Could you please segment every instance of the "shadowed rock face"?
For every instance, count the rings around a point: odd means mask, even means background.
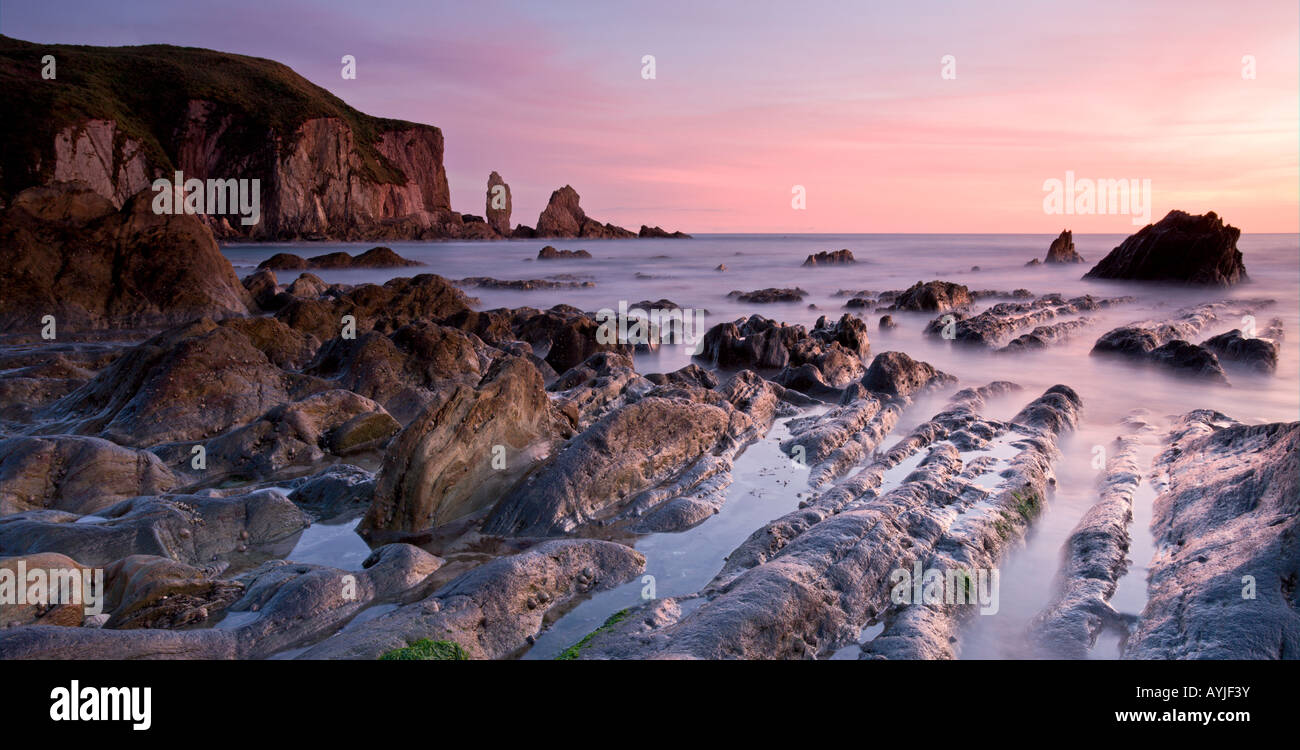
[[[1071,230],[1064,230],[1059,237],[1051,243],[1045,261],[1050,264],[1081,263],[1086,261],[1075,250]]]
[[[957,379],[949,374],[938,371],[928,363],[915,361],[903,352],[883,352],[874,358],[869,369],[862,379],[862,384],[869,390],[889,395],[910,396],[923,389],[955,383]]]
[[[336,270],[354,268],[381,268],[412,267],[424,265],[423,263],[403,258],[390,248],[379,246],[354,256],[342,251],[305,258],[289,253],[278,253],[259,264],[257,269],[284,270]]]
[[[90,329],[172,326],[202,316],[220,318],[247,314],[250,298],[219,249],[210,230],[194,215],[153,213],[149,190],[137,194],[118,210],[81,183],[65,183],[50,187],[30,188],[16,196],[12,206],[0,213],[0,288],[0,332],[40,331],[42,316],[54,315],[60,332]]]
[[[1300,485],[1300,422],[1244,425],[1213,411],[1200,410],[1185,415],[1171,433],[1170,448],[1155,461],[1156,479],[1167,483],[1155,500],[1152,529],[1159,552],[1151,563],[1148,602],[1124,653],[1127,659],[1289,659],[1300,653],[1300,613],[1297,609],[1295,586],[1300,577]]]
[[[1229,286],[1248,279],[1241,252],[1235,247],[1241,231],[1223,222],[1213,211],[1200,216],[1174,210],[1156,224],[1146,226],[1114,249],[1086,274],[1083,278],[1180,282],[1190,284]]]
[[[806,267],[815,266],[854,264],[856,261],[851,251],[847,249],[842,249],[834,252],[822,251],[808,256],[802,265]]]
[[[1202,342],[1201,347],[1213,352],[1221,362],[1227,363],[1260,373],[1272,374],[1276,372],[1280,342],[1283,334],[1281,319],[1274,319],[1261,336],[1245,337],[1239,329],[1233,329]]]

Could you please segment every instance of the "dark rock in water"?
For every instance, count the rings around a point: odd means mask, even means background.
[[[352,256],[345,252],[334,252],[305,259],[293,254],[285,253],[278,253],[259,264],[257,269],[284,270],[335,270],[355,268],[390,268],[423,266],[423,263],[403,258],[389,248],[381,246],[366,251],[356,256]]]
[[[512,209],[512,199],[509,187],[497,172],[493,171],[489,175],[487,186],[485,215],[488,224],[502,236],[511,236],[511,226],[510,221]]]
[[[924,282],[919,282],[901,293],[896,299],[891,309],[930,312],[939,312],[967,308],[973,303],[967,287],[963,285],[941,281]]]
[[[1296,604],[1295,582],[1300,579],[1300,485],[1300,422],[1242,425],[1216,412],[1201,410],[1186,414],[1170,434],[1171,446],[1158,457],[1156,468],[1167,483],[1153,502],[1151,529],[1159,553],[1151,563],[1148,581],[1148,602],[1122,655],[1136,659],[1288,659],[1300,653],[1300,616]]]
[[[1052,242],[1045,259],[1045,263],[1052,264],[1079,263],[1087,262],[1075,250],[1071,230],[1063,230],[1060,236]]]
[[[145,496],[130,498],[95,513],[106,520],[92,523],[78,521],[78,515],[61,511],[30,511],[0,518],[0,557],[38,552],[57,552],[72,556],[84,565],[103,566],[132,554],[158,555],[195,565],[207,564],[215,559],[245,561],[255,558],[282,557],[290,552],[299,533],[310,524],[310,518],[278,491],[265,490],[228,498],[197,495]]]
[[[890,315],[882,315],[879,320],[878,327],[882,330],[897,328],[897,324]]]
[[[99,438],[62,435],[44,437],[11,437],[0,441],[0,516],[31,510],[49,509],[88,515],[131,497],[167,492],[182,483],[158,458],[149,452],[127,448]]]
[[[1186,341],[1175,339],[1151,351],[1149,356],[1151,361],[1185,375],[1202,377],[1227,384],[1227,378],[1215,354],[1206,349]]]
[[[651,227],[642,224],[638,233],[639,238],[665,238],[684,239],[691,238],[691,235],[685,233],[680,231],[669,232],[657,226]]]
[[[594,317],[571,308],[557,306],[545,311],[535,312],[530,315],[521,311],[516,311],[514,329],[517,338],[532,345],[535,350],[555,372],[563,372],[581,363],[596,352],[608,351],[631,355],[634,347],[627,343],[617,343],[617,336],[607,343],[600,341],[601,325]]]
[[[81,183],[67,183],[52,187],[29,188],[15,197],[11,205],[0,213],[0,246],[5,249],[0,271],[0,332],[39,331],[45,315],[54,316],[59,334],[90,329],[157,327],[180,324],[205,315],[217,318],[246,315],[251,299],[217,245],[212,233],[195,214],[155,214],[148,189],[127,200],[120,210]]]
[[[868,310],[872,308],[875,303],[871,300],[860,297],[854,297],[845,303],[844,307],[850,309],[861,309]]]
[[[840,250],[831,252],[824,251],[809,255],[802,265],[806,267],[811,266],[840,265],[851,264],[857,263],[851,251],[847,249]]]
[[[715,269],[716,271],[720,271],[720,272],[728,270],[725,264],[719,264]]]
[[[539,279],[515,280],[502,280],[489,277],[469,277],[456,281],[457,285],[496,289],[510,289],[523,291],[541,289],[580,288],[589,288],[594,287],[595,283],[591,281],[571,280]]]
[[[293,489],[288,496],[291,501],[322,519],[329,519],[355,511],[363,511],[370,503],[374,493],[375,474],[358,467],[346,464],[336,464],[316,474],[293,481],[288,486]]]
[[[574,238],[630,238],[638,236],[624,228],[609,224],[603,224],[587,216],[579,204],[579,194],[570,186],[566,185],[552,193],[547,205],[539,216],[535,234],[538,237]]]
[[[590,259],[592,256],[588,251],[580,249],[575,251],[573,250],[560,250],[552,246],[548,245],[538,251],[537,259],[541,260],[564,259]]]
[[[861,382],[868,390],[889,395],[910,396],[924,389],[957,383],[957,378],[937,370],[927,363],[914,360],[903,352],[889,351],[876,355]]]
[[[1192,215],[1174,209],[1160,221],[1145,227],[1113,250],[1086,274],[1083,278],[1181,282],[1191,284],[1229,286],[1248,279],[1241,254],[1236,245],[1241,230],[1224,223],[1213,211],[1203,215]]]
[[[1217,355],[1221,362],[1236,364],[1245,368],[1268,374],[1276,372],[1282,328],[1280,319],[1275,319],[1269,329],[1260,336],[1246,338],[1238,328],[1215,336],[1202,342],[1201,346]]]
[[[1029,261],[1025,263],[1025,266],[1035,266],[1042,265],[1042,261],[1038,258],[1034,258]]]
[[[537,236],[536,232],[533,228],[526,225],[517,225],[510,235],[512,238],[519,239],[531,239]]]
[[[767,288],[748,292],[743,292],[736,290],[731,292],[726,296],[735,298],[741,302],[763,304],[785,302],[801,302],[808,292],[799,288]]]
[[[763,370],[789,367],[792,371],[778,375],[777,382],[802,391],[804,386],[820,391],[827,387],[839,389],[861,375],[864,369],[861,359],[869,352],[866,324],[856,317],[845,314],[833,325],[821,316],[811,334],[801,325],[785,325],[755,314],[748,319],[716,325],[705,334],[699,356],[721,368],[750,367]],[[795,372],[805,365],[811,365],[819,372],[815,377],[807,371]]]
[[[505,357],[495,362],[476,389],[464,385],[439,394],[438,400],[398,435],[386,452],[373,500],[361,527],[364,532],[379,531],[411,532],[432,528],[492,506],[525,473],[548,454],[568,432],[546,394],[539,372],[523,357]]]

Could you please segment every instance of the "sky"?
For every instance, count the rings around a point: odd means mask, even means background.
[[[482,215],[489,171],[497,170],[511,186],[514,222],[533,225],[553,189],[572,184],[589,216],[635,229],[643,223],[692,232],[891,232],[1128,233],[1176,208],[1199,214],[1211,209],[1245,232],[1300,232],[1300,4],[1295,0],[1056,2],[1013,0],[878,2],[732,0],[555,2],[435,2],[226,0],[222,2],[5,0],[0,10],[0,33],[33,42],[120,45],[163,43],[203,47],[279,60],[366,113],[433,124],[444,131],[453,209]],[[1073,180],[1150,180],[1150,205],[1065,215],[1045,204],[1052,179],[1064,183]],[[356,79],[341,77],[343,55],[356,58]],[[654,57],[654,78],[646,78],[646,55]]]

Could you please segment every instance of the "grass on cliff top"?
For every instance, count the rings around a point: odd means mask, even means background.
[[[270,60],[203,49],[165,45],[105,47],[32,43],[0,35],[0,90],[4,91],[5,115],[0,121],[3,179],[0,189],[6,197],[52,174],[54,135],[65,127],[79,125],[90,119],[111,119],[119,124],[117,151],[128,136],[142,143],[149,164],[172,170],[176,156],[165,148],[185,119],[190,99],[215,102],[214,119],[226,114],[243,115],[253,127],[233,127],[221,136],[219,146],[243,153],[266,153],[267,128],[289,145],[297,128],[306,120],[325,117],[340,118],[352,128],[368,179],[378,183],[403,182],[405,176],[374,148],[381,132],[427,126],[365,115],[282,64]],[[41,78],[43,55],[56,58],[56,79]],[[32,174],[30,166],[40,161],[42,174]]]
[[[379,656],[379,660],[469,660],[468,654],[459,644],[453,641],[443,640],[434,641],[425,637],[406,647],[391,650]]]
[[[585,636],[577,643],[556,656],[554,660],[577,660],[582,649],[597,635],[610,629],[627,618],[629,614],[629,609],[623,609],[613,614],[599,627]]]

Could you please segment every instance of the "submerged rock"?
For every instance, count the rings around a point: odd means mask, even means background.
[[[1174,209],[1156,224],[1148,225],[1115,248],[1086,274],[1083,278],[1180,282],[1184,283],[1229,286],[1247,279],[1242,255],[1236,246],[1241,230],[1223,222],[1214,212],[1195,216]]]
[[[1274,319],[1261,336],[1245,337],[1239,329],[1233,329],[1203,341],[1200,346],[1216,355],[1221,362],[1226,362],[1261,373],[1270,374],[1276,372],[1279,352],[1279,343],[1282,338],[1282,324],[1280,319]]]

